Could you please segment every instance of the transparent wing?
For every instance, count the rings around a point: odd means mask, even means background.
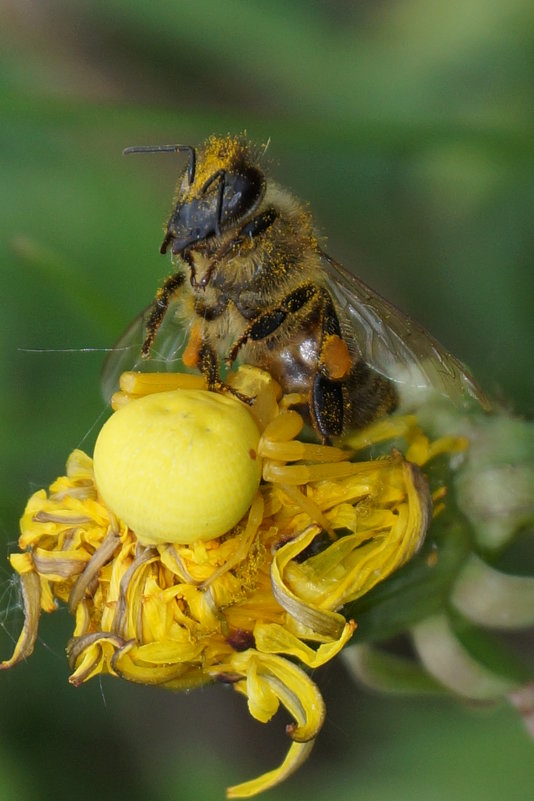
[[[146,372],[173,372],[177,371],[190,372],[182,363],[182,355],[188,340],[190,325],[178,317],[177,310],[177,302],[170,304],[151,349],[149,358],[142,358],[141,351],[146,333],[146,325],[152,304],[134,319],[115,344],[104,362],[101,377],[102,392],[107,403],[118,389],[120,376],[124,371],[135,370]]]
[[[349,339],[354,338],[359,355],[375,371],[408,390],[433,390],[457,403],[468,398],[474,399],[487,411],[492,405],[460,361],[445,349],[426,329],[369,288],[365,283],[349,272],[327,254],[323,254],[324,266],[328,289],[350,326]]]

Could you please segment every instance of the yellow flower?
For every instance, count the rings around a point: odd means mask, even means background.
[[[353,461],[353,451],[299,441],[303,421],[269,375],[244,366],[231,378],[235,395],[207,393],[200,377],[125,374],[115,406],[118,410],[103,429],[93,460],[79,450],[70,454],[65,475],[31,497],[21,521],[20,553],[12,555],[11,564],[21,577],[26,622],[12,657],[1,666],[9,668],[33,652],[40,611],[53,611],[58,601],[67,603],[75,618],[75,631],[66,651],[73,671],[69,681],[76,686],[101,673],[172,689],[189,688],[216,680],[229,683],[247,698],[250,715],[266,723],[282,704],[296,721],[286,730],[292,742],[284,762],[277,769],[228,790],[229,797],[248,797],[279,783],[306,759],[325,717],[324,702],[305,668],[316,668],[333,658],[352,637],[357,623],[343,616],[343,606],[368,592],[413,556],[425,536],[433,504],[419,465],[441,451],[463,447],[462,441],[429,443],[411,418],[399,418],[367,430],[364,440],[352,439],[352,450],[402,434],[410,443],[411,462],[398,452],[370,461]],[[250,407],[242,402],[243,395],[255,400]]]

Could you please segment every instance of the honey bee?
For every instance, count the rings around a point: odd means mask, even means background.
[[[212,389],[225,388],[223,372],[240,360],[265,369],[279,382],[285,392],[300,395],[307,418],[324,442],[352,428],[360,428],[395,409],[403,386],[430,388],[456,402],[471,398],[488,408],[487,399],[464,367],[421,326],[378,295],[323,251],[315,234],[309,209],[269,177],[260,165],[262,150],[253,146],[244,136],[211,137],[198,148],[184,145],[127,148],[124,152],[185,152],[189,158],[178,183],[160,252],[170,252],[174,271],[161,285],[151,306],[129,327],[105,365],[105,384],[110,390],[134,348],[145,361],[152,355],[158,367],[199,369]]]

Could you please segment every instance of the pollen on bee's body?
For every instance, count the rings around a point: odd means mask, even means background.
[[[350,371],[352,367],[352,363],[350,353],[346,342],[340,337],[336,335],[326,336],[321,355],[328,372],[330,378],[338,380],[344,378]]]

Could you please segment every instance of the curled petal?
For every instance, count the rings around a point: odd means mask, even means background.
[[[257,650],[263,653],[278,654],[282,653],[296,658],[301,662],[311,668],[317,668],[329,661],[340,652],[351,637],[357,626],[354,622],[350,621],[345,626],[339,639],[333,642],[323,643],[315,650],[310,647],[280,624],[268,624],[258,623],[254,629],[254,638]]]
[[[96,632],[81,637],[73,638],[67,647],[67,654],[71,667],[76,667],[73,673],[69,678],[69,682],[75,686],[80,685],[99,673],[106,672],[115,673],[110,667],[110,662],[115,651],[124,645],[124,641],[119,637],[110,633]]]
[[[271,568],[271,574],[273,594],[278,602],[297,622],[319,638],[323,637],[332,640],[337,640],[341,637],[346,624],[345,618],[340,614],[318,608],[315,604],[306,602],[297,596],[288,585],[284,575],[286,566],[309,545],[321,530],[316,526],[309,526],[300,536],[286,544],[275,553]]]
[[[78,552],[68,551],[50,551],[40,548],[35,548],[32,554],[36,569],[38,573],[46,577],[51,581],[61,581],[70,578],[83,572],[89,560],[89,556],[87,552],[82,551]]]
[[[187,689],[211,682],[210,676],[201,670],[201,666],[191,666],[186,663],[177,663],[164,665],[150,664],[139,658],[139,650],[134,641],[129,641],[121,648],[115,652],[111,660],[111,667],[114,672],[121,677],[136,683],[162,686],[169,689]]]
[[[95,552],[87,564],[82,574],[78,577],[71,590],[68,603],[70,611],[74,612],[79,603],[82,599],[89,584],[97,577],[100,570],[109,560],[112,556],[119,542],[119,537],[115,531],[110,530],[106,536],[102,544]]]
[[[24,660],[32,654],[37,636],[41,607],[41,583],[38,574],[32,570],[21,573],[20,580],[23,600],[24,616],[24,624],[11,658],[0,663],[0,669],[7,669]]]
[[[251,715],[257,720],[263,723],[268,723],[278,710],[280,701],[277,694],[271,686],[269,682],[258,670],[258,663],[256,659],[249,660],[244,692],[248,700],[248,708]],[[239,686],[243,687],[243,683]]]
[[[356,517],[355,533],[340,538],[326,549],[302,563],[286,562],[283,574],[284,584],[301,599],[323,609],[336,609],[368,592],[377,584],[410,559],[419,548],[427,530],[431,515],[432,503],[426,481],[416,466],[398,459],[393,459],[388,463],[384,461],[382,481],[384,498],[393,508],[377,508],[362,521]]]
[[[82,482],[88,480],[92,482],[93,476],[92,459],[84,452],[79,449],[75,449],[68,457],[66,468],[67,475],[72,482]]]
[[[280,656],[268,654],[261,654],[252,649],[244,652],[232,654],[225,666],[226,670],[248,677],[253,669],[258,682],[267,682],[279,700],[294,718],[297,725],[290,728],[289,732],[292,739],[299,742],[307,742],[315,738],[323,724],[325,712],[324,703],[317,687],[302,669]],[[253,705],[258,702],[253,698]]]
[[[247,696],[251,713],[263,722],[276,712],[279,702],[283,704],[296,722],[286,729],[293,742],[284,761],[278,768],[248,782],[229,788],[226,795],[230,798],[250,797],[266,790],[281,782],[297,769],[305,761],[311,750],[314,740],[322,725],[325,714],[324,702],[316,686],[307,675],[297,666],[278,656],[261,654],[251,649],[244,652],[232,655],[227,663],[218,667],[220,671],[243,676],[245,680],[239,681],[233,686]]]
[[[263,774],[257,778],[228,788],[226,792],[227,798],[242,798],[251,797],[271,788],[281,783],[299,768],[307,759],[313,747],[313,741],[311,742],[301,743],[293,742],[290,747],[286,756],[281,765],[277,768]]]
[[[136,647],[136,658],[140,661],[150,664],[157,665],[165,665],[176,664],[196,660],[202,652],[204,647],[202,643],[189,642],[184,638],[181,642],[174,640],[169,640],[150,643]]]
[[[124,638],[135,637],[137,633],[139,605],[142,601],[139,589],[142,585],[142,581],[146,566],[157,558],[157,552],[152,548],[140,548],[139,552],[120,580],[120,589],[118,602],[115,609],[111,630]]]
[[[75,613],[76,623],[74,633],[74,638],[81,637],[89,633],[91,626],[91,616],[89,604],[87,600],[81,600],[76,607]]]
[[[421,466],[440,455],[445,454],[450,455],[463,452],[468,448],[469,442],[465,437],[453,436],[444,436],[431,442],[420,430],[411,434],[410,441],[410,445],[406,453],[406,459],[420,466]]]

